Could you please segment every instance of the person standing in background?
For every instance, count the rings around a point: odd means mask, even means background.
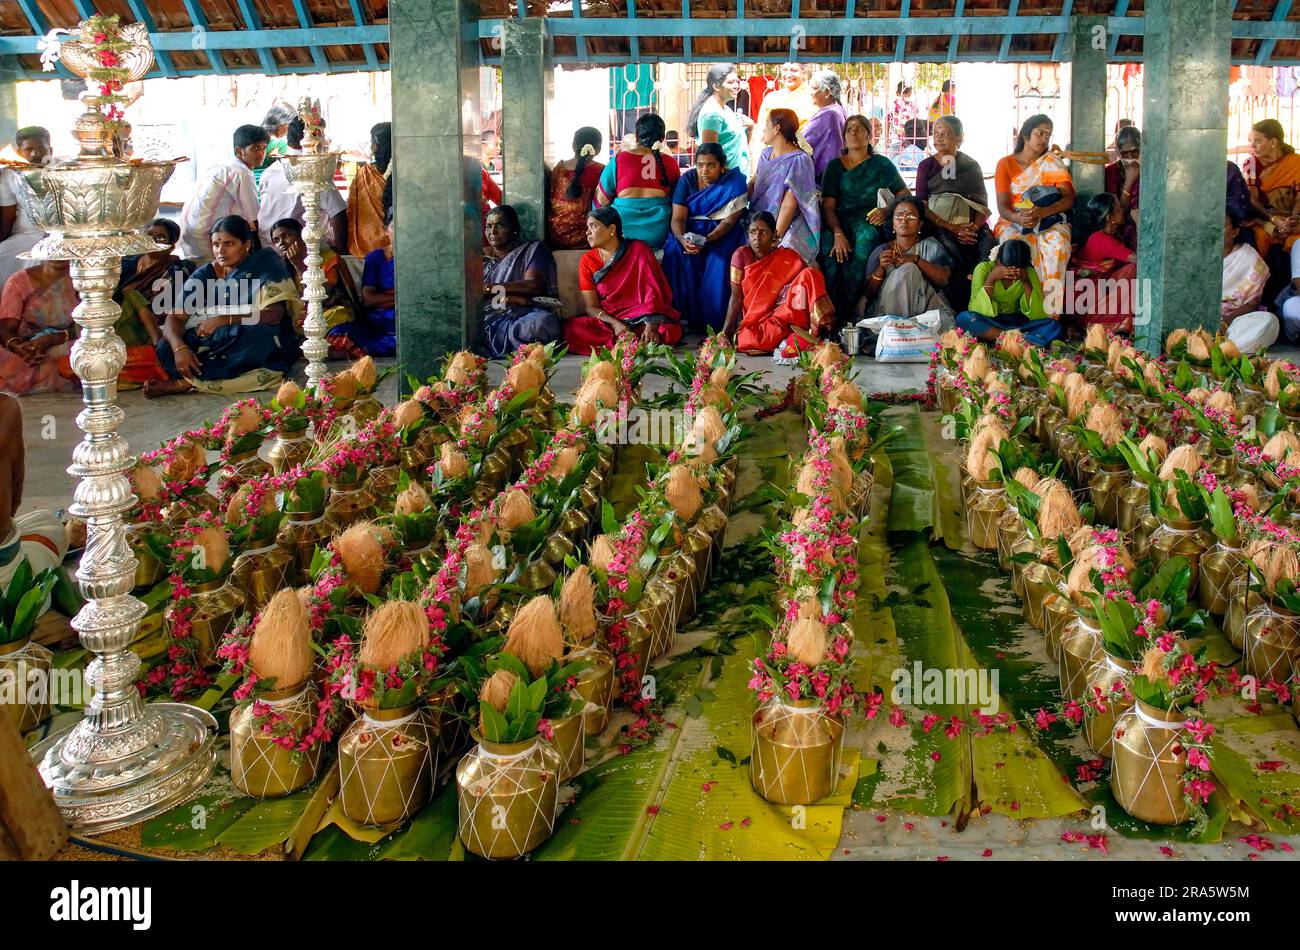
[[[814,104],[818,106],[818,111],[808,120],[802,131],[803,137],[811,149],[816,179],[820,182],[827,165],[844,152],[844,131],[847,115],[841,101],[842,94],[840,80],[837,74],[829,70],[823,70],[814,74],[810,82]]]
[[[372,162],[359,166],[349,190],[347,215],[348,227],[348,250],[352,256],[364,259],[371,251],[384,247],[388,242],[385,221],[387,206],[385,197],[392,154],[391,145],[391,122],[382,122],[373,126],[370,131]]]
[[[687,125],[688,131],[700,144],[714,142],[720,145],[724,153],[728,169],[738,170],[744,178],[748,179],[751,162],[747,139],[748,130],[754,125],[753,121],[731,107],[741,90],[741,82],[734,64],[719,64],[710,67],[706,77],[706,87],[693,106]]]
[[[295,109],[283,102],[277,102],[271,108],[262,121],[262,126],[270,137],[265,157],[261,164],[254,169],[254,181],[260,186],[262,173],[271,167],[278,158],[288,152],[287,136],[289,123],[297,114]]]
[[[927,117],[929,122],[933,123],[943,116],[956,114],[955,91],[955,81],[949,79],[943,81],[940,94],[931,105]]]
[[[305,209],[300,195],[290,187],[286,160],[277,160],[262,176],[259,186],[259,233],[262,247],[273,246],[271,231],[276,222],[290,217],[305,225]],[[321,227],[325,244],[334,250],[346,252],[348,232],[347,221],[347,203],[332,181],[320,194]],[[288,154],[295,154],[301,151],[306,126],[300,117],[294,116],[287,127]]]
[[[812,92],[805,80],[803,65],[789,61],[780,67],[779,87],[762,98],[759,114],[751,131],[750,156],[757,156],[764,148],[763,138],[773,110],[784,109],[796,113],[799,130],[814,115],[818,107],[813,101]]]
[[[233,155],[226,162],[211,169],[197,183],[195,192],[182,208],[180,224],[182,229],[181,248],[183,258],[198,262],[212,261],[211,232],[216,223],[232,215],[241,217],[250,225],[255,226],[259,212],[259,201],[253,170],[263,163],[270,137],[262,126],[244,125],[236,129],[233,138]]]

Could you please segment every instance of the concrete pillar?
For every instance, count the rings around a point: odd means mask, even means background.
[[[1073,49],[1070,68],[1070,148],[1079,151],[1101,151],[1106,147],[1107,138],[1105,110],[1106,94],[1107,37],[1104,16],[1074,16],[1072,20]],[[1092,195],[1104,189],[1104,166],[1072,162],[1071,172],[1077,192]]]
[[[1144,319],[1139,314],[1136,332],[1141,347],[1157,353],[1165,336],[1175,328],[1217,327],[1221,297],[1223,224],[1226,184],[1226,155],[1232,0],[1149,0],[1145,6],[1143,136],[1139,239],[1139,289],[1149,303]]]
[[[389,7],[393,117],[395,236],[394,246],[399,356],[403,371],[421,380],[433,373],[442,354],[471,345],[478,328],[482,292],[481,237],[480,121],[477,36],[478,0],[391,0]]]
[[[547,169],[545,165],[546,129],[545,118],[548,92],[547,37],[544,18],[506,19],[504,26],[502,53],[502,71],[504,190],[505,201],[518,211],[524,238],[543,239]]]
[[[0,57],[0,148],[13,143],[14,135],[18,128],[17,111],[17,87],[18,75],[15,62],[9,57]]]

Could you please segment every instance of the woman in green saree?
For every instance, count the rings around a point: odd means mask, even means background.
[[[854,318],[868,272],[867,266],[873,249],[884,240],[885,212],[878,207],[878,192],[884,188],[894,196],[907,195],[909,190],[891,160],[871,149],[868,120],[859,114],[847,118],[844,128],[844,153],[827,165],[822,181],[822,225],[820,262],[839,323],[849,322]]]

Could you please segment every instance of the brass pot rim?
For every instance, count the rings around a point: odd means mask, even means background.
[[[32,637],[29,635],[21,639],[0,645],[0,657],[18,652],[32,642]]]
[[[420,705],[418,701],[401,707],[387,708],[364,708],[363,715],[372,721],[378,723],[386,723],[405,718],[412,715],[418,711]]]
[[[1135,698],[1134,707],[1139,714],[1165,725],[1181,727],[1182,723],[1186,721],[1186,714],[1177,707],[1166,709],[1153,705],[1139,698]]]
[[[500,758],[513,758],[529,752],[541,742],[540,734],[514,743],[493,742],[484,738],[477,728],[471,728],[470,733],[472,738],[477,744],[483,753]]]

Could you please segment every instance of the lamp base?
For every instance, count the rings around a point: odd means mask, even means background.
[[[196,795],[215,767],[217,722],[209,712],[185,704],[156,703],[145,706],[144,716],[124,729],[93,732],[86,720],[40,742],[30,750],[44,780],[73,833],[95,835],[132,825],[168,810]]]

